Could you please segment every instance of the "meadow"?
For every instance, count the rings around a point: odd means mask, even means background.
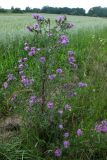
[[[50,155],[41,152],[41,148],[45,145],[50,145],[51,138],[47,134],[45,138],[41,132],[44,131],[48,132],[49,128],[47,128],[47,121],[45,122],[41,115],[37,116],[38,115],[33,116],[32,121],[35,122],[35,128],[34,126],[29,129],[25,122],[26,118],[29,124],[28,114],[25,114],[26,107],[26,95],[23,96],[22,100],[25,104],[17,102],[16,104],[13,103],[8,110],[5,108],[7,103],[4,99],[6,94],[2,88],[3,83],[6,79],[7,74],[12,73],[16,74],[17,72],[16,65],[17,67],[17,62],[20,58],[22,56],[26,55],[25,51],[23,50],[25,42],[35,45],[35,41],[36,37],[26,29],[26,25],[31,25],[35,20],[31,18],[31,14],[1,14],[0,17],[0,89],[0,112],[1,120],[0,127],[1,132],[0,135],[0,160],[53,160],[57,159],[64,160],[107,160],[107,132],[95,132],[95,125],[107,119],[107,18],[72,16],[67,15],[68,22],[74,22],[74,28],[69,31],[69,36],[70,42],[66,49],[60,49],[61,56],[59,56],[56,65],[52,69],[53,71],[58,64],[66,71],[67,75],[66,79],[66,83],[71,83],[71,79],[75,83],[82,82],[86,83],[88,87],[81,89],[76,89],[77,95],[75,98],[70,98],[65,102],[68,103],[73,104],[73,113],[69,113],[69,128],[71,132],[71,138],[70,136],[71,144],[69,150],[70,151],[66,151],[64,157],[53,158],[51,151],[49,151]],[[76,62],[78,65],[78,69],[73,79],[72,78],[73,74],[70,75],[71,70],[69,66],[62,63],[66,58],[67,50],[73,50],[76,55]],[[13,121],[19,122],[20,127],[20,131],[14,134],[9,130],[7,129],[8,133],[3,131],[1,126],[7,118],[14,117]],[[38,88],[41,75],[38,71],[38,67],[39,63],[34,64],[34,60],[31,60],[27,72],[28,75],[33,75],[34,77],[39,79],[37,86],[34,88],[37,90],[37,94],[39,94]],[[7,92],[7,94],[13,93],[20,87],[16,82]],[[58,15],[54,15],[42,14],[46,17],[52,19],[52,25],[56,24],[54,21]],[[83,128],[84,135],[79,137],[76,134],[76,130],[79,128]],[[37,42],[44,45],[45,37],[39,37]],[[51,88],[53,90],[55,81],[49,88],[49,92],[51,95]],[[40,140],[38,134],[40,134],[42,138]],[[56,97],[54,98],[57,100],[59,99]],[[52,136],[54,134],[49,132]],[[13,107],[13,110],[9,109]],[[33,69],[31,72],[31,67]],[[72,85],[71,88],[72,91]]]

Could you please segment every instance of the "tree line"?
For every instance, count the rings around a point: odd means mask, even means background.
[[[41,9],[37,8],[33,8],[33,9],[29,7],[27,7],[23,10],[19,8],[10,7],[12,8],[10,9],[8,9],[0,8],[0,13],[42,13],[57,14],[62,14],[75,15],[86,16],[86,15],[90,16],[101,17],[107,17],[107,7],[102,8],[101,6],[95,7],[89,9],[88,13],[87,14],[84,8],[70,8],[66,7],[60,8],[62,7],[57,8],[59,7],[53,7],[45,6]]]

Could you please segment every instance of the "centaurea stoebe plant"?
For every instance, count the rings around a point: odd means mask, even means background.
[[[18,107],[23,104],[24,108],[25,122],[24,122],[27,134],[27,143],[29,147],[32,143],[31,148],[35,148],[35,143],[39,151],[41,157],[60,157],[64,154],[68,154],[67,149],[69,149],[72,144],[70,141],[71,133],[71,126],[70,122],[71,120],[73,107],[69,99],[76,96],[75,88],[82,88],[87,87],[87,84],[82,82],[71,82],[73,74],[68,73],[71,79],[68,83],[66,75],[67,69],[63,67],[66,62],[67,66],[73,73],[78,67],[76,60],[75,52],[70,50],[66,51],[70,43],[69,37],[66,31],[74,26],[72,23],[68,23],[66,16],[61,16],[56,19],[56,27],[51,27],[51,19],[45,19],[45,17],[39,14],[33,14],[33,18],[37,21],[33,26],[27,26],[28,31],[34,33],[34,40],[31,45],[28,42],[24,44],[24,52],[23,56],[19,59],[16,71],[19,75],[15,78],[13,74],[9,73],[6,80],[3,85],[4,90],[8,90],[9,84],[12,81],[17,81],[17,90],[9,96],[7,102],[9,104],[17,103]],[[62,53],[64,49],[66,57],[62,61],[63,64],[60,63],[61,51]],[[77,129],[77,135],[82,137],[83,133],[82,129]],[[17,102],[14,101],[21,101]]]

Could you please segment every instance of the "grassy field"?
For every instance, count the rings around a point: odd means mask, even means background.
[[[74,81],[82,81],[87,83],[88,85],[87,89],[78,90],[78,96],[74,99],[70,99],[69,103],[73,104],[73,119],[68,123],[72,123],[71,134],[72,132],[71,141],[72,141],[71,148],[71,153],[70,157],[64,157],[60,160],[106,160],[107,158],[107,133],[92,133],[92,130],[94,130],[96,122],[99,122],[103,120],[107,120],[107,19],[103,18],[74,16],[67,16],[68,20],[74,22],[75,26],[69,33],[70,43],[68,49],[75,51],[78,66],[78,70]],[[30,14],[18,14],[2,15],[1,13],[0,18],[0,89],[2,85],[6,78],[6,75],[10,72],[15,72],[15,67],[20,56],[24,54],[23,47],[25,42],[33,43],[33,37],[32,33],[27,32],[26,26],[32,24],[33,21]],[[21,132],[17,136],[14,136],[8,140],[4,138],[0,135],[0,153],[0,160],[52,160],[48,157],[44,159],[36,149],[36,143],[34,147],[29,141],[34,140],[33,138],[28,140],[28,138],[26,134],[26,130],[23,131],[23,126]],[[84,132],[84,136],[79,138],[75,136],[75,132],[77,128],[83,128]],[[0,103],[1,111],[4,104],[3,97],[4,99],[5,95],[1,88],[0,94]],[[15,114],[24,115],[23,111],[22,106],[18,106],[18,108],[12,113]],[[68,80],[69,78],[69,68],[65,65],[63,65],[63,60],[59,58],[59,62],[62,67],[68,72]],[[36,66],[30,62],[31,67],[33,65],[34,71],[32,71],[32,76],[36,73],[38,77],[40,76],[37,72]],[[54,20],[57,15],[46,15],[45,16],[52,19],[54,26]],[[19,86],[14,86],[14,88],[10,89],[9,92],[13,92]],[[63,57],[65,57],[65,49],[62,52]],[[33,137],[34,132],[30,135]],[[31,72],[28,70],[28,74]],[[25,142],[27,138],[27,143]]]

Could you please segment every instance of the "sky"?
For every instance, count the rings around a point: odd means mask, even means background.
[[[35,8],[42,8],[44,6],[61,7],[66,7],[73,8],[78,7],[83,8],[87,11],[91,8],[95,6],[98,6],[107,7],[107,0],[0,0],[0,7],[4,8],[9,9],[12,7],[10,6],[18,7],[22,9],[25,9],[25,7],[30,6],[28,7]]]

